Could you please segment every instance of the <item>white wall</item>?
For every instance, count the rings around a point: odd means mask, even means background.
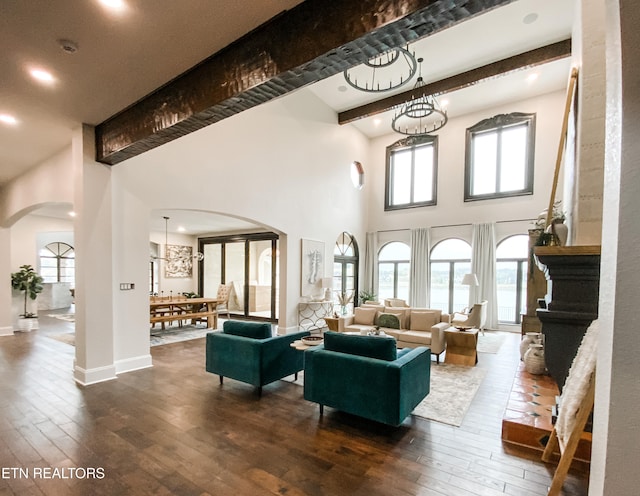
[[[437,205],[433,206],[384,212],[386,147],[402,137],[396,133],[372,140],[371,152],[373,173],[368,176],[372,188],[368,200],[369,214],[368,231],[391,231],[381,234],[381,246],[384,240],[408,238],[408,232],[393,232],[398,230],[422,227],[435,227],[432,231],[432,244],[447,237],[457,236],[471,242],[471,223],[503,222],[497,230],[500,238],[512,234],[525,233],[531,226],[527,220],[537,218],[538,214],[547,207],[551,190],[553,172],[562,122],[562,114],[565,95],[563,90],[531,99],[451,119],[438,134],[438,182]],[[535,159],[534,170],[534,194],[509,198],[464,202],[464,176],[466,129],[486,118],[510,112],[536,113]],[[437,226],[460,225],[460,227],[438,228]]]
[[[74,182],[69,179],[74,176],[71,157],[71,145],[60,152],[41,163],[7,184],[0,192],[0,226],[9,227],[22,216],[30,211],[37,209],[39,205],[50,203],[65,203],[73,205],[74,201]]]
[[[73,237],[73,221],[41,216],[34,214],[29,214],[17,221],[11,228],[11,266],[13,271],[18,270],[19,266],[26,264],[32,265],[39,272],[39,250],[51,242],[64,242],[74,246]]]
[[[159,293],[168,296],[171,294],[176,295],[186,292],[197,292],[198,288],[198,263],[194,260],[192,276],[187,278],[169,278],[165,277],[165,260],[159,260]],[[168,233],[167,238],[168,244],[186,246],[191,246],[194,254],[198,251],[198,246],[197,237],[178,233]],[[159,244],[159,257],[166,257],[165,248],[165,233],[153,231],[150,234],[150,241]]]
[[[281,290],[280,325],[289,329],[297,327],[297,304],[300,298],[300,238],[325,241],[325,255],[331,256],[336,237],[345,230],[355,235],[363,250],[367,214],[365,201],[368,186],[358,192],[352,185],[350,179],[350,162],[358,159],[367,169],[369,162],[368,140],[352,127],[337,125],[337,115],[306,89],[230,118],[138,156],[112,168],[117,184],[151,210],[158,209],[188,209],[227,214],[252,221],[280,234]],[[140,246],[131,247],[148,258],[148,240]],[[325,264],[325,275],[331,275],[331,264]],[[125,215],[118,222],[127,223],[132,221]]]

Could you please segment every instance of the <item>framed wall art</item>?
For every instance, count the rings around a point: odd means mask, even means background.
[[[301,239],[301,296],[311,296],[322,292],[321,281],[324,276],[325,249],[324,242],[311,240]]]
[[[192,246],[172,245],[167,244],[166,247],[165,258],[165,278],[188,278],[192,277],[193,271],[193,263]]]

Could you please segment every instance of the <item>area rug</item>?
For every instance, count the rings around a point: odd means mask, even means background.
[[[198,327],[191,325],[184,325],[181,327],[168,327],[164,330],[156,329],[151,329],[150,346],[156,346],[191,340],[195,339],[204,338],[211,329],[202,327]]]
[[[475,367],[468,367],[455,365],[441,364],[437,365],[432,363],[430,393],[414,410],[412,414],[419,417],[455,426],[460,426],[469,407],[480,385],[486,374],[486,370]],[[304,386],[304,373],[299,371],[297,381],[293,375],[281,379],[299,386]]]
[[[479,333],[478,338],[477,351],[481,353],[489,353],[494,354],[498,353],[505,339],[504,333],[495,331],[485,331],[485,334]]]
[[[75,333],[73,332],[69,332],[67,333],[48,335],[46,335],[46,337],[59,341],[72,346],[75,346]]]
[[[75,322],[75,314],[71,313],[66,313],[68,314],[47,314],[47,317],[50,317],[70,322]]]
[[[432,365],[431,374],[430,394],[413,410],[412,415],[454,426],[460,426],[469,407],[486,373],[485,369],[446,364]]]
[[[207,332],[212,329],[187,325],[182,327],[171,327],[164,330],[152,330],[150,338],[150,346],[156,346],[195,339],[201,338],[205,337]],[[70,345],[75,347],[75,332],[55,334],[45,336],[47,337]]]

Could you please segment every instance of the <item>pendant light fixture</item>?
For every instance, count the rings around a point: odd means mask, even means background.
[[[415,57],[408,49],[402,48],[394,48],[385,52],[370,59],[364,63],[355,67],[344,71],[344,77],[347,83],[352,87],[360,91],[372,93],[378,93],[393,90],[400,87],[408,82],[415,74],[417,70],[417,65]]]
[[[404,135],[424,135],[432,133],[439,130],[447,123],[448,119],[446,112],[442,109],[435,96],[425,94],[424,89],[426,84],[423,79],[421,73],[421,65],[424,59],[418,58],[419,70],[419,76],[412,92],[411,100],[402,105],[393,118],[392,123],[393,130]]]

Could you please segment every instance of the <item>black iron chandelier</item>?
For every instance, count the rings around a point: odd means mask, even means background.
[[[363,64],[344,71],[344,77],[347,83],[352,87],[358,90],[371,93],[377,93],[396,89],[407,83],[416,73],[417,69],[417,63],[414,55],[405,48],[394,48],[385,52],[370,59]]]
[[[423,88],[426,84],[421,74],[421,64],[424,60],[420,57],[417,61],[420,68],[420,73],[413,90],[411,100],[402,105],[397,111],[392,120],[392,127],[394,131],[406,135],[423,135],[435,132],[442,128],[447,123],[448,119],[446,111],[442,109],[436,97],[432,95],[426,95]]]

